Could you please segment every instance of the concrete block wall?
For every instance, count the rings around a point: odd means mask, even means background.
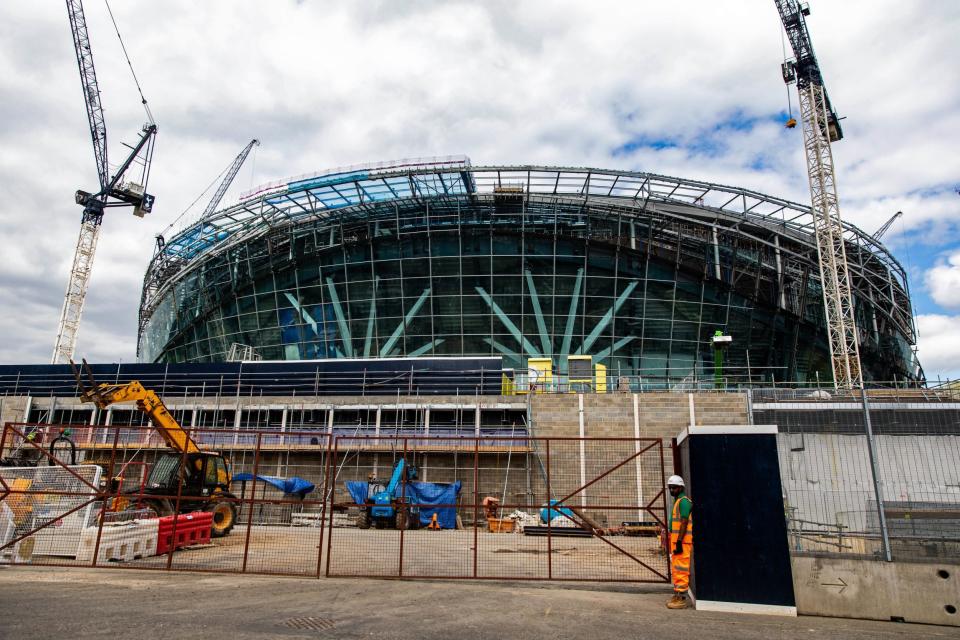
[[[587,394],[582,396],[584,430],[582,435],[586,437],[614,437],[635,438],[635,424],[639,423],[639,437],[654,437],[670,440],[691,424],[691,414],[696,425],[749,425],[746,395],[730,394],[655,392],[638,394],[617,393],[601,395]],[[543,437],[580,437],[580,395],[551,395],[543,394],[530,397],[531,419],[535,435]]]
[[[674,468],[669,442],[692,422],[697,425],[745,425],[749,423],[746,396],[741,394],[696,394],[663,392],[636,394],[537,395],[530,398],[530,413],[533,436],[554,438],[576,437],[631,439],[586,442],[554,440],[550,445],[550,480],[552,496],[558,500],[574,493],[569,502],[575,506],[598,506],[589,513],[602,524],[609,526],[632,520],[651,520],[651,515],[635,507],[650,503]],[[660,449],[656,447],[636,457],[637,437],[661,439],[663,449],[663,473],[661,477]],[[537,443],[538,453],[544,456],[543,443]],[[546,492],[545,486],[535,483],[536,490]],[[658,500],[654,506],[662,508],[663,502]],[[585,490],[577,491],[592,482]]]

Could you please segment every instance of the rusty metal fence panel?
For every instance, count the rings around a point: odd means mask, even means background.
[[[184,477],[180,474],[176,492],[162,495],[150,490],[148,473],[169,451],[152,428],[133,426],[45,425],[6,424],[0,439],[0,450],[14,466],[0,467],[0,564],[23,563],[46,565],[257,573],[320,577],[325,519],[327,466],[331,437],[319,431],[254,431],[188,428],[190,435],[204,450],[219,451],[228,459],[232,475],[252,474],[251,480],[232,483],[233,496],[220,499],[235,506],[236,523],[229,535],[190,543],[158,553],[159,524],[152,511],[141,509],[165,500],[170,508],[171,537],[183,536],[190,522],[184,517],[204,508],[209,497],[184,495]],[[299,477],[314,483],[315,489],[302,497],[286,494],[259,477]],[[78,465],[68,464],[57,447],[49,448],[49,442],[68,428],[75,446]],[[181,454],[181,466],[186,463],[187,454]]]
[[[208,506],[209,496],[188,494],[183,470],[166,495],[150,484],[152,471],[179,458],[179,468],[190,468],[187,454],[172,454],[152,428],[139,426],[44,425],[6,424],[0,438],[0,454],[14,467],[0,465],[0,563],[288,575],[309,577],[334,576],[665,582],[669,570],[658,536],[665,514],[663,445],[659,439],[420,436],[333,436],[326,425],[307,425],[300,431],[187,428],[201,449],[220,452],[227,458],[234,479],[228,501],[236,510],[235,526],[227,536],[185,542],[183,548],[162,545],[164,521],[171,536],[183,535],[191,521],[184,518]],[[426,518],[421,527],[407,528],[415,517],[386,529],[360,528],[363,509],[347,491],[346,482],[362,482],[366,495],[368,478],[375,477],[385,484],[400,459],[417,468],[419,483],[460,483],[460,492],[452,502],[423,507],[424,514],[441,507],[453,510],[455,527],[436,530],[440,523]],[[267,479],[299,477],[316,485],[305,497],[287,494]],[[51,442],[68,429],[76,451],[75,459]],[[404,480],[397,491],[402,500],[412,497],[418,486]],[[177,518],[155,518],[166,509]],[[552,500],[559,503],[552,511],[543,508]],[[497,524],[511,532],[493,533]]]
[[[658,535],[665,513],[663,446],[660,439],[594,438],[512,438],[359,436],[334,438],[330,467],[332,503],[329,515],[325,572],[330,576],[370,576],[400,578],[437,578],[667,582],[668,568]],[[431,529],[431,517],[413,514],[399,518],[419,522],[419,528],[395,520],[408,507],[400,507],[382,529],[364,522],[365,511],[374,505],[371,496],[385,486],[399,460],[418,469],[417,479],[402,478],[397,494],[403,498],[412,491],[411,482],[461,483],[457,500],[430,505],[456,511],[456,529]],[[348,491],[347,482],[374,485],[362,507]],[[558,503],[552,510],[544,508],[551,500]]]

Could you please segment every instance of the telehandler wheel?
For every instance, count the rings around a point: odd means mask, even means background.
[[[210,504],[207,508],[213,515],[212,520],[211,537],[222,537],[228,535],[236,523],[237,517],[236,509],[233,503],[225,501],[218,501]]]
[[[407,508],[402,508],[397,511],[396,520],[396,528],[399,530],[413,530],[419,528],[419,518],[418,514],[413,513],[411,509]]]
[[[364,508],[365,509],[361,509],[357,519],[357,524],[358,528],[363,529],[369,529],[371,526],[371,518],[370,514],[368,510]]]

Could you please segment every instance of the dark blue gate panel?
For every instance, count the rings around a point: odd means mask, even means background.
[[[683,473],[693,505],[694,546],[690,588],[699,609],[708,609],[796,615],[792,575],[780,478],[775,427],[753,426],[692,427],[680,443]]]

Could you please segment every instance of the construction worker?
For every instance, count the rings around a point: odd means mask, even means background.
[[[683,609],[689,606],[687,596],[692,546],[692,502],[685,492],[685,484],[683,478],[677,475],[672,475],[667,482],[667,487],[673,499],[673,505],[668,517],[668,524],[672,580],[674,587],[674,597],[665,605],[671,609]]]

